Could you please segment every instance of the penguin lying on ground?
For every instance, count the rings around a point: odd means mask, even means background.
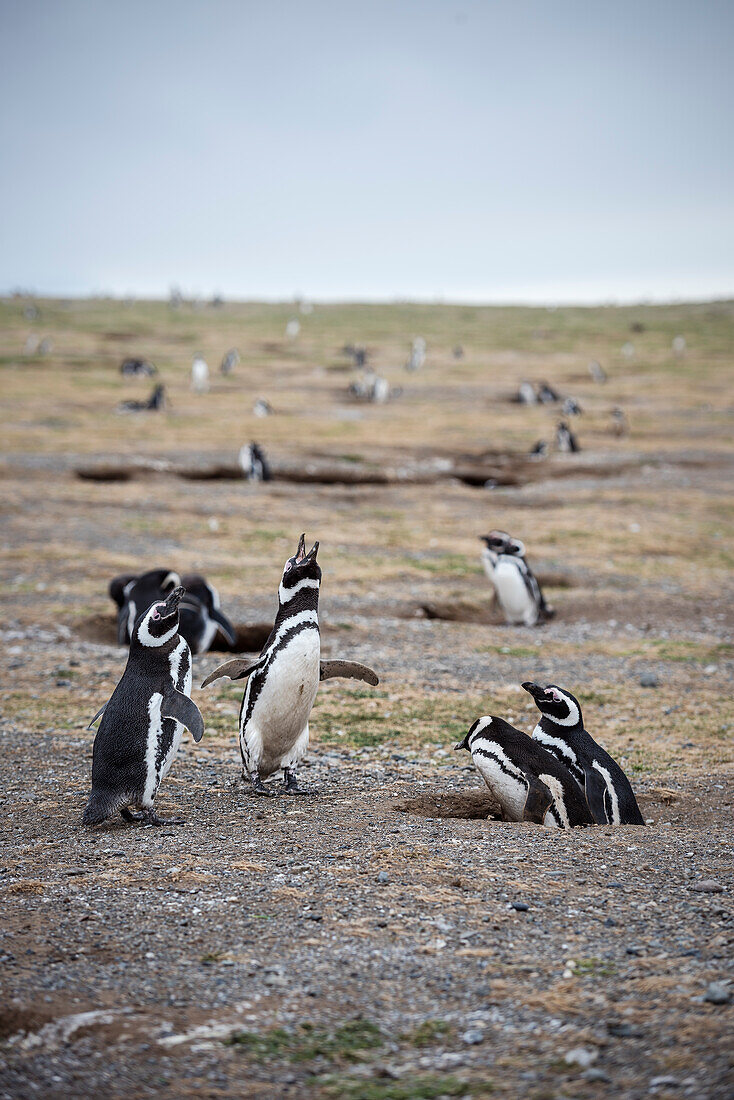
[[[247,480],[256,482],[265,481],[270,481],[273,476],[264,450],[255,442],[241,446],[239,454],[239,464]]]
[[[191,689],[191,655],[186,641],[178,634],[179,606],[185,590],[179,586],[174,589],[165,601],[154,603],[137,618],[133,628],[129,657],[124,673],[110,699],[90,723],[90,728],[101,714],[102,720],[94,741],[92,773],[92,790],[82,820],[85,825],[99,824],[120,811],[125,820],[154,825],[179,824],[181,819],[160,819],[153,809],[153,800],[176,755],[185,725],[198,742],[204,731],[202,716],[189,697]],[[139,807],[140,813],[131,812],[130,806]]]
[[[544,688],[532,682],[525,682],[521,685],[534,699],[542,716],[532,735],[535,740],[567,767],[584,793],[589,808],[597,825],[645,824],[628,779],[619,765],[591,736],[584,728],[580,704],[576,698],[568,692],[552,684]]]
[[[126,376],[152,376],[157,372],[157,368],[150,362],[141,358],[136,358],[126,358],[122,363],[120,367],[120,373]]]
[[[545,621],[553,616],[554,612],[547,604],[538,582],[525,558],[525,547],[521,540],[512,538],[507,532],[493,531],[488,535],[479,537],[486,544],[482,554],[482,560],[485,571],[493,586],[508,624],[532,626]]]
[[[205,654],[210,648],[219,630],[231,646],[235,646],[237,641],[237,633],[231,622],[221,611],[219,592],[200,574],[186,574],[180,580],[186,592],[180,607],[180,619],[179,632],[187,642],[193,655]]]
[[[165,407],[165,387],[161,384],[157,384],[153,390],[149,399],[145,402],[136,400],[126,400],[118,404],[117,409],[117,413],[123,413],[139,411],[159,411]]]
[[[186,596],[181,606],[179,632],[187,642],[193,654],[207,653],[219,629],[230,645],[236,645],[236,632],[230,621],[221,611],[219,593],[201,574],[191,574],[182,578],[174,571],[156,569],[140,575],[123,574],[110,581],[109,594],[118,606],[118,644],[125,645],[131,636],[134,623],[141,610],[157,600],[163,600],[172,589],[182,584],[186,589]]]
[[[365,681],[373,686],[379,683],[376,673],[364,665],[345,661],[321,661],[318,605],[321,571],[317,562],[318,542],[306,554],[305,535],[301,535],[296,554],[286,562],[278,592],[279,605],[273,629],[258,660],[253,663],[242,659],[231,660],[220,666],[203,681],[202,689],[224,675],[232,679],[249,678],[240,709],[239,736],[244,775],[248,775],[257,794],[268,794],[262,780],[283,769],[286,793],[300,793],[294,770],[308,748],[310,714],[320,681],[332,677],[346,677]]]
[[[482,716],[471,726],[463,740],[455,745],[455,750],[466,749],[471,753],[473,762],[493,795],[500,804],[505,820],[531,822],[559,828],[567,828],[594,823],[583,796],[569,771],[548,752],[524,733],[497,716]]]

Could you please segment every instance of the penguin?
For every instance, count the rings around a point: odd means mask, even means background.
[[[226,375],[230,374],[235,367],[240,363],[240,355],[238,349],[234,347],[226,352],[222,359],[220,366],[220,370],[222,374]]]
[[[253,407],[253,414],[259,418],[263,418],[273,414],[274,410],[271,404],[265,398],[259,398],[255,403]]]
[[[558,402],[560,398],[559,394],[547,383],[543,382],[538,388],[537,399],[542,404],[550,404]]]
[[[124,376],[151,376],[157,373],[157,369],[153,363],[138,357],[133,357],[124,359],[120,367],[120,373]]]
[[[548,442],[541,440],[537,442],[529,453],[529,457],[536,459],[546,457],[548,453]]]
[[[185,725],[199,742],[205,731],[202,716],[191,698],[191,657],[188,645],[179,633],[179,606],[185,590],[177,585],[164,601],[156,601],[139,615],[133,627],[129,656],[124,673],[110,699],[90,723],[90,729],[99,716],[103,716],[94,742],[92,770],[92,790],[81,821],[86,825],[95,825],[107,820],[119,810],[125,820],[152,825],[180,824],[181,819],[159,819],[153,808],[153,800],[176,755]]]
[[[237,633],[233,625],[220,609],[220,599],[218,591],[200,574],[186,574],[181,579],[181,583],[185,589],[185,594],[179,609],[179,633],[187,642],[193,655],[200,655],[208,652],[219,630],[231,647],[235,647],[237,640]]]
[[[501,531],[494,531],[480,539],[485,542],[482,560],[485,571],[496,592],[497,598],[508,624],[534,626],[552,617],[554,612],[547,604],[539,584],[525,558],[525,547],[523,542]]]
[[[285,564],[278,592],[278,610],[272,631],[258,659],[253,663],[243,659],[231,660],[218,667],[202,682],[202,689],[224,675],[232,679],[249,678],[240,709],[239,740],[244,776],[249,776],[256,794],[268,795],[262,780],[283,769],[285,793],[300,794],[295,769],[307,750],[309,737],[309,716],[321,680],[338,676],[362,680],[375,687],[379,681],[377,675],[365,665],[344,661],[321,661],[318,607],[321,571],[317,561],[318,541],[307,554],[303,533],[295,554]]]
[[[153,602],[162,600],[175,588],[181,585],[181,578],[177,572],[164,569],[156,569],[140,575],[124,574],[114,578],[110,583],[108,591],[110,596],[118,606],[118,645],[124,645],[132,638],[134,624],[141,611],[149,607]]]
[[[119,403],[117,407],[117,413],[123,413],[141,411],[161,411],[165,406],[165,387],[161,384],[157,384],[147,401],[127,400]]]
[[[272,480],[272,473],[264,451],[256,442],[241,447],[239,454],[239,464],[247,480],[256,482]]]
[[[628,824],[645,825],[628,778],[613,758],[599,746],[585,729],[579,701],[568,692],[552,684],[543,688],[533,682],[524,682],[522,686],[533,698],[542,716],[531,737],[567,767],[584,793],[589,808],[597,824]]]
[[[502,719],[494,716],[483,716],[474,722],[463,739],[454,746],[456,750],[465,749],[471,753],[473,762],[490,790],[500,804],[505,820],[530,822],[557,828],[567,828],[594,824],[594,820],[574,779],[566,767],[531,738]]]
[[[599,383],[606,383],[607,377],[605,370],[599,362],[595,360],[591,360],[588,365],[588,371],[593,380]]]
[[[192,378],[191,385],[192,390],[197,393],[206,393],[209,389],[209,368],[205,359],[200,355],[196,355],[192,362],[191,374]]]
[[[517,392],[515,399],[516,403],[527,405],[535,405],[538,400],[532,383],[526,380],[521,383]]]
[[[564,453],[576,453],[580,451],[580,447],[574,434],[563,420],[557,425],[556,434],[556,442],[559,452]]]
[[[562,407],[562,411],[564,415],[573,416],[581,415],[583,411],[582,408],[574,398],[569,397],[564,400]]]
[[[629,434],[629,425],[624,410],[617,406],[612,409],[611,413],[612,421],[612,432],[617,438],[621,438]]]

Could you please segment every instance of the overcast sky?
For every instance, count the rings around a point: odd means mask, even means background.
[[[189,293],[255,298],[407,298],[485,301],[568,301],[734,295],[734,3],[565,0],[360,0],[239,0],[0,0],[0,291],[22,286],[40,293],[165,295],[173,283]]]

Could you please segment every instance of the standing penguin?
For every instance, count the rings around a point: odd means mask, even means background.
[[[505,532],[494,531],[481,539],[486,543],[482,554],[483,566],[495,590],[498,600],[508,624],[532,626],[545,621],[553,616],[553,611],[548,606],[536,578],[525,559],[525,546],[521,540],[513,538]]]
[[[179,632],[187,642],[193,655],[205,654],[210,648],[219,630],[231,646],[235,646],[237,639],[237,633],[231,622],[220,609],[220,599],[218,591],[201,574],[187,574],[182,577],[181,582],[185,589],[185,595],[180,606],[180,619]]]
[[[140,613],[156,601],[164,600],[173,589],[181,585],[181,579],[178,573],[164,569],[155,569],[140,575],[124,574],[114,578],[109,584],[109,595],[118,605],[118,644],[125,645],[132,636],[134,624]]]
[[[306,553],[303,533],[295,555],[286,561],[278,593],[279,606],[272,631],[258,660],[252,664],[242,659],[234,659],[220,666],[203,681],[202,689],[223,675],[233,679],[249,678],[240,709],[239,736],[243,773],[249,777],[257,794],[268,794],[262,780],[283,769],[286,793],[300,793],[294,769],[307,750],[309,737],[309,716],[321,680],[338,676],[362,680],[374,686],[379,682],[376,674],[364,665],[345,661],[321,661],[318,610],[321,570],[317,562],[318,542]]]
[[[137,618],[133,629],[128,660],[124,673],[109,701],[94,718],[90,726],[102,715],[93,750],[92,789],[82,820],[85,825],[99,824],[120,811],[125,820],[157,825],[181,823],[180,819],[160,819],[153,809],[153,800],[176,755],[185,725],[198,742],[205,732],[201,714],[191,699],[191,657],[188,645],[178,633],[180,603],[185,591],[180,585],[174,589],[165,601],[154,603]],[[131,806],[139,807],[140,813],[132,812]]]
[[[192,390],[197,393],[206,393],[209,389],[209,369],[208,364],[202,356],[197,354],[192,361],[191,375],[192,379],[191,386]]]
[[[505,821],[526,821],[558,828],[567,828],[595,823],[570,772],[549,753],[525,734],[499,717],[483,716],[473,723],[463,740],[455,745],[455,750],[464,749],[470,751],[474,763],[491,792],[500,804]]]
[[[561,421],[557,426],[556,433],[556,445],[560,453],[576,453],[581,450],[576,437],[565,421]]]
[[[552,684],[544,688],[532,682],[524,682],[522,686],[534,699],[542,716],[532,735],[535,740],[567,767],[584,793],[590,810],[597,824],[628,824],[645,825],[630,783],[620,766],[591,736],[584,727],[580,704],[576,698],[568,692]]]
[[[268,481],[272,480],[272,473],[264,449],[255,442],[241,446],[238,461],[246,480],[255,482]]]

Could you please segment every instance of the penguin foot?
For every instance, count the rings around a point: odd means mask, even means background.
[[[122,807],[120,811],[122,818],[130,823],[143,821],[144,815],[142,812],[131,811],[128,807]]]
[[[255,795],[267,797],[272,797],[275,792],[267,789],[264,784],[258,772],[256,771],[250,773],[250,778],[253,788],[253,792]]]
[[[316,793],[308,788],[303,788],[299,786],[295,772],[288,768],[284,768],[284,793],[296,796],[308,796]]]
[[[128,810],[127,814],[122,811],[122,815],[126,820],[140,823],[146,826],[152,826],[156,827],[185,824],[185,820],[181,818],[162,818],[157,815],[155,811],[152,809],[146,809],[138,813],[134,813]]]

